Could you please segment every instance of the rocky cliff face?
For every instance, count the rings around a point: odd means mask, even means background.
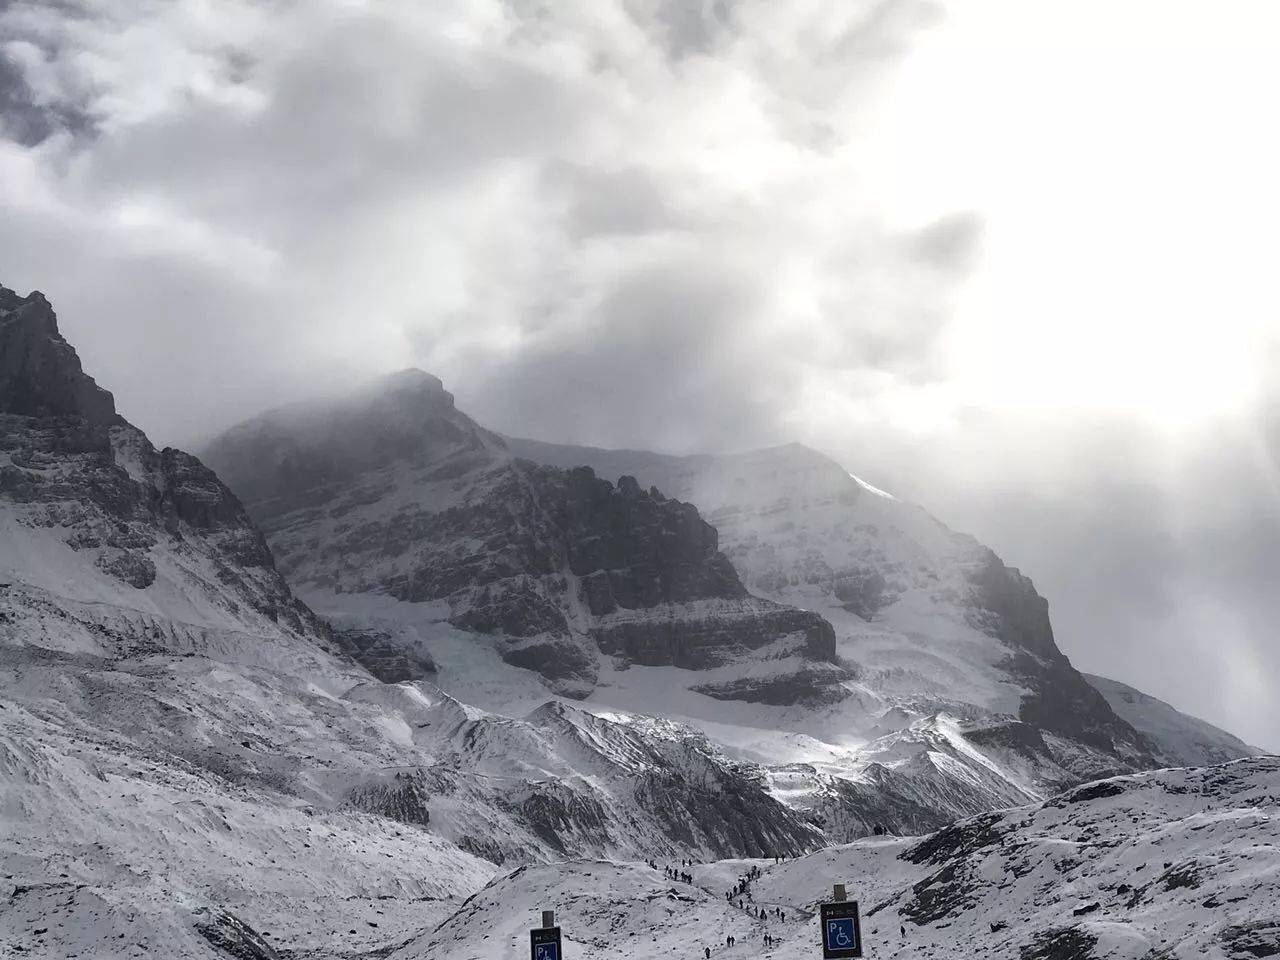
[[[407,370],[363,392],[336,401],[275,411],[230,431],[212,444],[205,456],[240,494],[267,534],[285,575],[296,585],[337,594],[375,594],[415,604],[441,604],[453,626],[494,637],[506,662],[537,671],[564,695],[585,696],[598,684],[601,666],[674,666],[688,671],[743,668],[762,657],[790,656],[807,666],[767,689],[742,677],[717,677],[712,685],[720,697],[817,702],[840,698],[844,673],[836,662],[834,632],[820,616],[750,595],[719,546],[716,530],[689,504],[674,500],[623,475],[615,486],[586,467],[565,470],[516,459],[503,441],[462,414],[436,378]]]
[[[231,625],[247,631],[283,628],[308,635],[323,634],[323,628],[294,596],[277,572],[266,542],[232,493],[199,460],[177,449],[156,450],[143,434],[116,413],[113,397],[84,373],[74,349],[61,337],[52,307],[39,292],[23,297],[0,287],[0,503],[9,531],[0,550],[0,578],[8,568],[29,584],[85,600],[103,600],[103,579],[114,583],[129,604],[169,613],[191,625]]]
[[[118,420],[111,394],[101,388],[83,372],[78,356],[58,331],[55,314],[46,298],[37,291],[23,298],[11,290],[0,286],[0,341],[4,348],[0,355],[0,409],[9,414],[37,418],[74,416],[97,428],[108,426]]]
[[[971,573],[975,625],[1001,640],[1011,651],[1004,667],[1025,689],[1018,718],[1038,729],[1083,743],[1118,757],[1117,771],[1146,766],[1151,755],[1145,742],[1071,663],[1056,645],[1046,600],[1037,593],[1031,580],[1003,563],[992,551],[982,548],[982,561]]]
[[[919,507],[902,502],[858,480],[826,456],[795,444],[731,457],[670,457],[639,451],[612,451],[511,440],[514,451],[548,464],[586,463],[601,471],[624,471],[698,506],[719,531],[722,548],[754,595],[815,610],[835,625],[839,656],[858,665],[859,682],[878,700],[890,726],[944,710],[964,721],[975,742],[1002,743],[1046,785],[1152,765],[1153,760],[1142,738],[1072,666],[1056,645],[1046,603],[1029,579],[970,537],[954,533]],[[1026,730],[1042,739],[1042,749],[1027,752]]]

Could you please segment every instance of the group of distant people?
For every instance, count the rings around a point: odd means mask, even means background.
[[[733,947],[736,943],[736,938],[731,935],[727,935],[725,939],[725,946],[728,948]],[[706,960],[710,960],[712,951],[710,946],[704,948],[704,956]]]
[[[668,865],[662,868],[667,879],[682,882],[688,884],[692,884],[694,880],[693,874],[682,869],[678,869],[672,866]],[[680,861],[681,868],[694,866],[695,861],[689,859]],[[656,860],[650,859],[645,862],[652,868],[656,870],[659,866]]]
[[[772,918],[785,923],[787,913],[780,907],[767,908],[762,906],[757,909],[753,904],[748,908],[747,901],[752,901],[751,882],[761,877],[762,872],[759,866],[753,865],[749,869],[726,894],[726,900],[732,904],[736,899],[738,908],[750,911],[752,919],[766,922]],[[691,869],[697,863],[692,859],[681,859],[678,866],[667,865],[662,867],[664,874],[668,879],[690,884],[695,881]],[[762,934],[764,947],[771,947],[779,943],[779,939],[766,930]],[[736,945],[736,937],[728,934],[725,938],[725,946],[730,948]],[[649,858],[645,863],[653,869],[659,869],[658,861]],[[711,960],[712,948],[708,945],[704,950],[704,960]],[[774,857],[775,864],[783,862],[784,857]]]
[[[740,909],[745,909],[744,898],[748,901],[752,900],[751,885],[752,880],[760,877],[761,873],[759,867],[753,865],[747,873],[739,878],[738,883],[730,890],[726,892],[726,900],[732,903],[736,897]]]

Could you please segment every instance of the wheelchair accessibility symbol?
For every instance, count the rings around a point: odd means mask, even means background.
[[[537,944],[535,950],[535,960],[559,960],[558,953],[557,944],[553,943],[546,943],[542,944]]]
[[[827,947],[831,950],[841,950],[850,949],[856,946],[856,942],[854,930],[854,921],[850,919],[835,919],[827,921]]]
[[[821,920],[819,928],[824,960],[844,960],[862,957],[863,953],[860,931],[858,906],[857,901],[842,900],[820,904],[820,914]]]

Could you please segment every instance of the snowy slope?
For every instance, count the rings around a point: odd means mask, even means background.
[[[697,865],[692,885],[670,881],[644,864],[581,863],[525,868],[491,883],[444,923],[391,955],[398,960],[472,960],[520,953],[542,909],[556,908],[569,960],[602,960],[624,954],[638,959],[701,956],[707,946],[716,957],[772,956],[784,960],[817,955],[819,937],[814,911],[838,881],[859,901],[868,956],[887,957],[1151,960],[1158,957],[1246,958],[1280,955],[1280,762],[1272,757],[1198,770],[1165,770],[1090,784],[1045,803],[971,819],[923,840],[869,839],[782,863],[734,861]],[[762,871],[743,910],[724,895],[754,864]],[[766,932],[777,941],[771,948],[761,944]]]
[[[762,772],[727,759],[706,741],[669,723],[650,726],[605,721],[563,704],[546,704],[524,719],[498,716],[462,705],[424,683],[384,685],[324,655],[280,650],[276,662],[152,653],[129,657],[45,647],[46,633],[30,634],[22,608],[11,600],[0,606],[0,867],[16,886],[70,893],[75,883],[162,928],[174,923],[174,904],[229,911],[255,929],[304,947],[364,948],[419,929],[485,881],[499,864],[573,856],[708,856],[724,851],[796,853],[817,845],[818,832],[769,796]],[[116,630],[122,621],[75,609],[74,628]],[[13,917],[0,903],[0,928]]]
[[[1120,682],[1095,675],[1084,674],[1089,683],[1101,692],[1115,711],[1146,738],[1152,754],[1162,763],[1172,766],[1196,766],[1211,765],[1245,757],[1262,755],[1269,752],[1249,745],[1228,733],[1204,721],[1181,712],[1167,703]]]

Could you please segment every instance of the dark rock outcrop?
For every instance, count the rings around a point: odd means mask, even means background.
[[[871,620],[879,609],[885,605],[887,582],[883,574],[872,568],[854,568],[833,575],[831,588],[834,596],[840,600],[844,609],[856,614],[866,620]]]
[[[1014,568],[1007,567],[993,551],[983,550],[985,562],[970,576],[975,588],[976,612],[979,625],[1009,645],[1040,657],[1061,656],[1054,640],[1047,601],[1037,593],[1031,580]]]
[[[91,560],[94,567],[132,589],[147,590],[162,576],[181,581],[180,591],[195,591],[247,628],[259,617],[324,641],[327,629],[295,598],[276,570],[267,543],[232,492],[196,458],[172,447],[157,451],[144,435],[116,412],[113,397],[84,373],[74,348],[62,337],[49,301],[36,292],[24,298],[0,286],[0,498],[15,505],[14,521],[26,528],[49,533],[69,551]],[[61,583],[43,584],[60,590]]]
[[[1028,689],[1021,702],[1020,719],[1042,731],[1085,743],[1117,758],[1115,769],[1088,771],[1093,777],[1156,765],[1138,732],[1114,712],[1108,702],[1072,665],[1056,644],[1050,620],[1047,601],[1037,593],[1031,580],[1003,563],[993,551],[984,550],[985,560],[971,576],[975,589],[972,623],[999,639],[1011,650],[1005,668]]]
[[[583,467],[565,471],[516,460],[485,501],[420,519],[423,538],[415,542],[415,562],[402,579],[388,583],[389,593],[410,600],[449,599],[455,610],[451,621],[460,627],[522,640],[504,647],[504,655],[511,663],[536,669],[553,680],[578,680],[585,687],[595,681],[594,648],[624,663],[700,670],[729,663],[742,654],[794,636],[796,654],[808,659],[834,662],[835,640],[831,626],[819,616],[749,596],[729,561],[719,551],[716,531],[688,504],[654,495],[624,476],[616,486]],[[800,699],[838,698],[839,678],[827,673],[820,688],[808,687],[796,678],[791,685]],[[483,539],[485,550],[461,560],[449,547],[451,536]],[[584,607],[591,617],[584,625],[571,611]]]
[[[610,619],[590,630],[602,652],[625,657],[631,663],[648,666],[672,665],[688,669],[705,669],[726,664],[742,649],[752,650],[781,642],[785,648],[778,654],[795,653],[807,660],[835,663],[835,636],[830,624],[814,614],[753,598],[744,598],[739,602],[713,606],[707,614],[699,617],[686,617]]]
[[[982,747],[997,747],[1007,750],[1033,762],[1052,757],[1052,753],[1045,741],[1043,733],[1040,729],[1026,722],[1011,721],[992,725],[965,732],[966,739]]]
[[[747,593],[729,561],[719,552],[717,531],[700,517],[695,506],[643,492],[633,478],[622,476],[616,486],[597,477],[589,467],[579,467],[567,472],[523,463],[538,490],[540,502],[554,524],[564,530],[564,554],[571,574],[592,579],[593,587],[589,594],[592,614],[603,615],[621,609],[634,609],[707,598],[745,597]]]
[[[95,428],[110,426],[118,421],[112,395],[84,373],[75,350],[60,334],[53,309],[44,295],[36,291],[23,298],[11,290],[0,286],[0,411],[20,416],[38,418],[78,416]]]
[[[432,791],[429,779],[422,771],[407,770],[397,772],[387,780],[357,785],[349,791],[344,801],[345,807],[379,815],[402,823],[426,828],[430,825],[429,803]]]
[[[437,672],[436,664],[425,650],[409,647],[399,642],[396,637],[385,631],[367,628],[334,629],[333,638],[337,646],[350,658],[364,667],[376,678],[385,683],[398,683],[408,681],[434,678]]]
[[[1220,940],[1230,960],[1251,960],[1259,958],[1280,956],[1280,913],[1269,918],[1226,926],[1221,932]]]
[[[1032,942],[1022,947],[1019,954],[1020,960],[1094,960],[1099,956],[1094,951],[1099,939],[1095,934],[1078,927],[1069,927],[1037,934]]]
[[[717,683],[698,684],[693,689],[715,699],[744,701],[774,705],[787,705],[798,704],[815,707],[837,702],[844,697],[839,682],[849,678],[849,671],[838,666],[816,664],[787,672],[779,672],[766,677],[755,678],[749,677]]]
[[[204,907],[196,910],[193,916],[193,928],[218,951],[237,960],[279,960],[279,954],[268,942],[249,925],[235,915],[220,909]]]
[[[974,817],[961,823],[946,827],[901,854],[901,859],[917,864],[927,863],[940,865],[953,858],[966,855],[1000,843],[1003,835],[999,827],[1003,815],[995,813]]]

